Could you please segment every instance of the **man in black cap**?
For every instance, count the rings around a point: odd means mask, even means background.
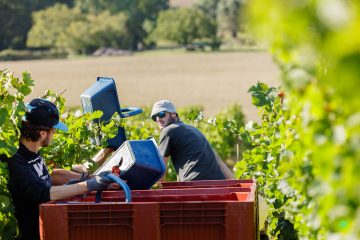
[[[15,155],[8,160],[9,178],[9,188],[15,208],[15,215],[17,219],[20,232],[18,239],[35,240],[40,239],[39,234],[39,205],[45,202],[67,198],[84,193],[88,191],[103,190],[108,189],[111,182],[105,177],[98,176],[70,185],[61,185],[72,179],[81,179],[81,174],[64,170],[55,171],[50,175],[42,157],[39,154],[38,150],[49,145],[56,130],[68,131],[66,125],[59,121],[59,112],[56,106],[52,103],[44,99],[35,99],[26,105],[27,110],[22,122],[19,148]]]
[[[205,180],[212,180],[229,179],[233,178],[233,175],[226,165],[212,148],[207,140],[199,130],[192,126],[183,123],[180,119],[173,104],[168,100],[160,100],[153,105],[151,117],[158,125],[161,130],[159,148],[160,152],[166,164],[170,156],[180,181]]]

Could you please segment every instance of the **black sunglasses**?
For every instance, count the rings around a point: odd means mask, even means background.
[[[158,113],[154,115],[153,114],[153,119],[155,122],[158,116],[160,119],[165,117],[166,113],[166,111],[163,111]]]

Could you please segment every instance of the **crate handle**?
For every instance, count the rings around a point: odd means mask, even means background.
[[[131,107],[127,108],[122,108],[121,111],[120,116],[121,118],[125,118],[127,117],[136,115],[141,113],[144,111],[141,108]]]
[[[127,203],[131,203],[132,199],[131,195],[131,191],[127,184],[120,178],[115,175],[111,173],[109,175],[108,173],[105,177],[114,182],[115,182],[120,185],[120,187],[124,190],[125,194],[125,202]],[[99,203],[101,200],[101,195],[102,191],[97,191],[96,196],[95,203]]]

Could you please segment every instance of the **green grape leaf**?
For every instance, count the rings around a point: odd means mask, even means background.
[[[7,109],[3,108],[0,108],[0,126],[2,126],[5,122],[8,117],[8,113]]]

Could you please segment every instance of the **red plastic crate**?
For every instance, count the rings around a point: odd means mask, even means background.
[[[238,192],[242,192],[249,193],[249,201],[254,201],[255,193],[255,189],[247,187],[227,187],[217,188],[213,188],[195,188],[173,189],[169,189],[147,190],[135,190],[131,192],[132,198],[145,197],[157,197],[161,198],[163,196],[171,196],[175,198],[179,196],[184,196],[188,195],[198,197],[216,195],[220,195]],[[109,191],[102,194],[103,198],[111,197],[115,197],[124,198],[124,192],[120,191]],[[89,195],[95,195],[93,193]]]
[[[193,189],[189,188],[183,189],[169,189],[147,190],[135,190],[131,191],[132,197],[132,202],[138,202],[145,201],[143,202],[156,201],[167,201],[167,199],[174,201],[207,201],[230,200],[253,201],[255,197],[254,193],[255,193],[254,189],[250,188],[232,187],[226,188],[203,188]],[[109,202],[125,202],[125,196],[124,192],[120,191],[106,191],[102,193],[102,201]],[[95,202],[95,192],[91,192],[85,197],[75,197],[65,200],[65,202]],[[232,197],[227,197],[230,193]]]
[[[252,188],[230,187],[232,188],[214,188],[206,189],[208,188],[190,189],[168,189],[146,190],[135,190],[131,191],[132,198],[132,202],[149,202],[153,201],[157,202],[172,201],[190,201],[189,198],[192,201],[216,201],[220,200],[225,201],[247,201],[251,202],[255,200],[255,193]],[[48,204],[61,204],[72,203],[70,204],[78,203],[95,202],[95,198],[96,192],[91,192],[83,196],[78,196],[62,200],[49,202]],[[101,195],[101,202],[125,202],[125,196],[124,192],[120,191],[104,191]]]
[[[250,180],[200,180],[196,181],[178,182],[160,182],[162,189],[168,189],[189,188],[209,188],[230,187],[255,187],[256,185],[256,181],[254,180],[248,179]]]
[[[252,188],[226,188],[176,189],[166,189],[142,191],[132,191],[133,202],[129,204],[123,203],[124,195],[121,191],[115,191],[103,192],[102,203],[94,203],[94,195],[69,199],[67,203],[53,202],[40,205],[40,231],[42,240],[72,239],[81,240],[107,239],[152,240],[203,240],[214,240],[257,239],[257,216],[256,189]]]

